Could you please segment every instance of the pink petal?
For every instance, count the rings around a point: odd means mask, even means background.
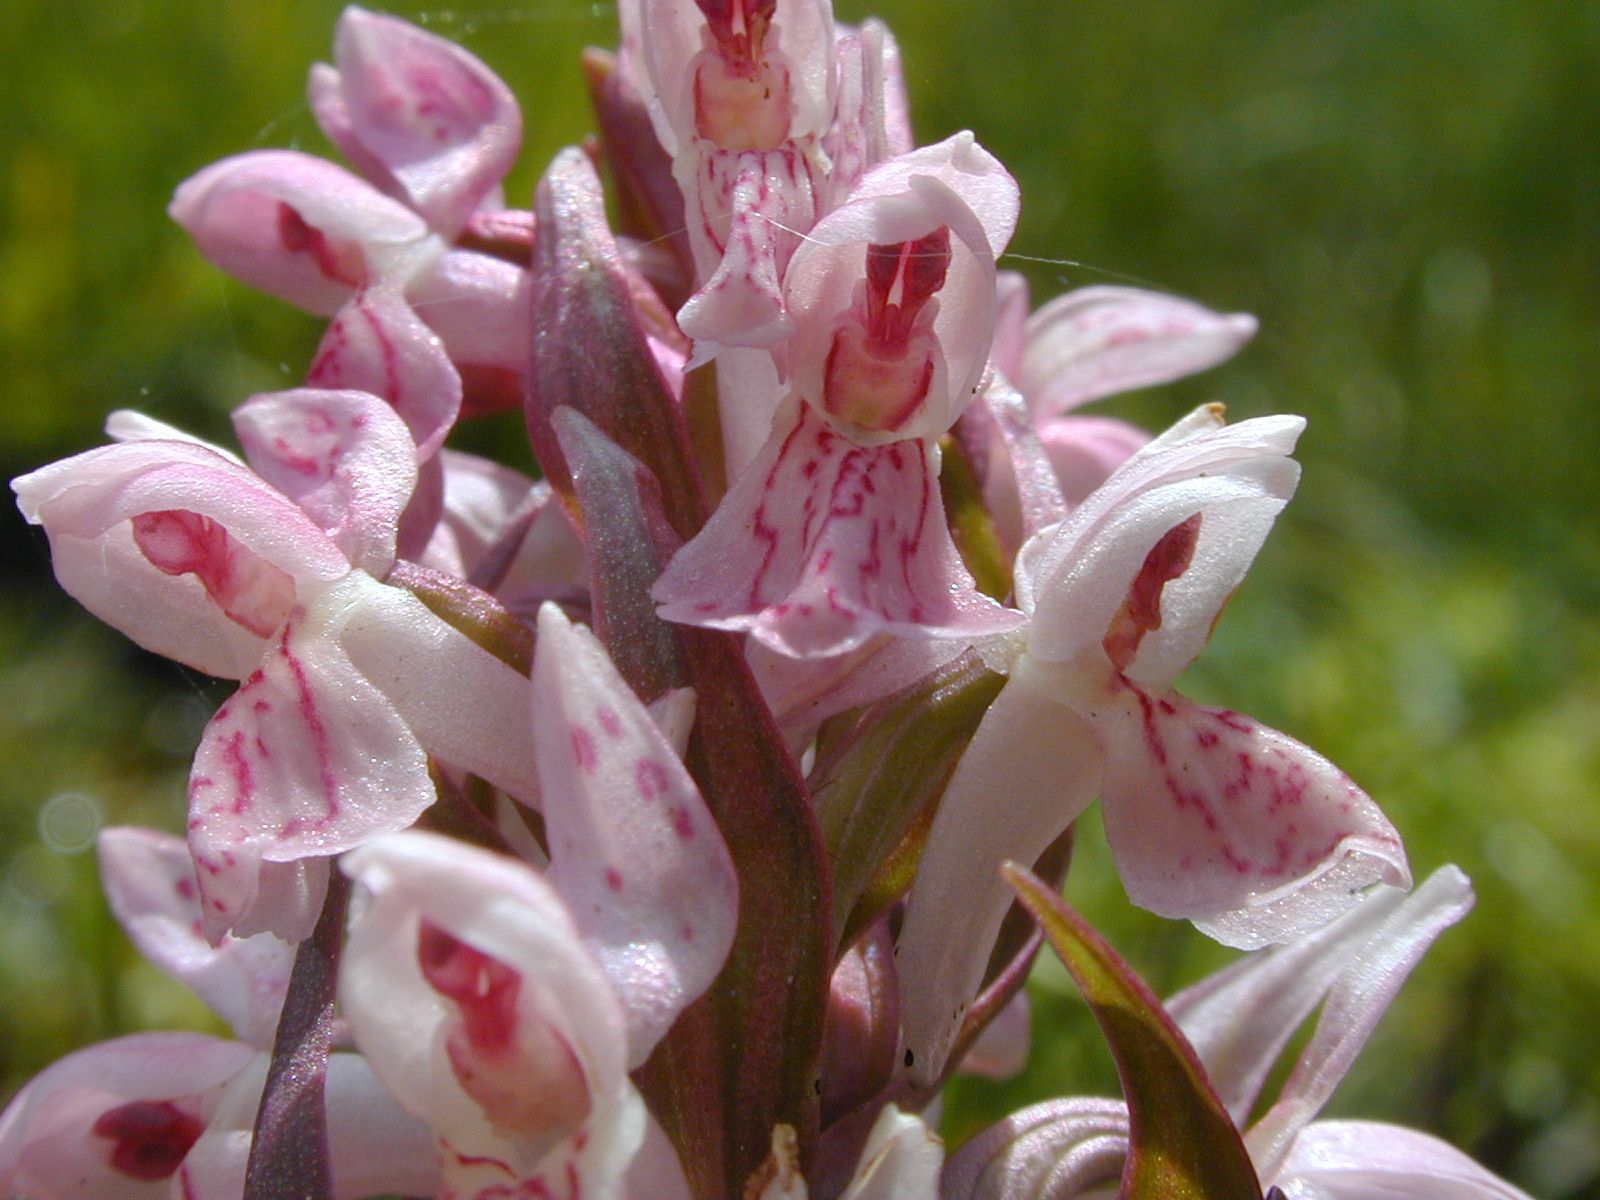
[[[1102,645],[1156,544],[1179,526],[1201,514],[1186,566],[1158,590],[1160,621],[1144,628],[1122,670],[1146,687],[1163,688],[1199,653],[1223,604],[1240,581],[1298,480],[1298,467],[1288,456],[1305,421],[1297,417],[1268,417],[1204,431],[1167,445],[1159,438],[1129,460],[1059,525],[1036,536],[1018,555],[1016,589],[1021,608],[1033,616],[1028,653],[1043,659],[1064,662]]]
[[[245,939],[226,937],[214,948],[203,935],[194,865],[184,841],[146,828],[116,827],[103,830],[97,843],[103,883],[111,909],[141,953],[165,973],[187,986],[231,1026],[240,1040],[258,1048],[270,1049],[295,953],[290,945],[267,934]]]
[[[1070,505],[1080,504],[1135,452],[1150,440],[1150,435],[1142,429],[1115,418],[1088,416],[1069,416],[1047,420],[1039,424],[1039,440],[1054,472],[1064,498]]]
[[[315,63],[310,69],[307,86],[307,100],[315,119],[325,135],[363,178],[385,194],[405,203],[409,200],[403,189],[384,163],[362,142],[354,126],[353,118],[344,93],[344,83],[339,71],[326,63]]]
[[[334,1193],[337,1200],[356,1200],[380,1194],[415,1196],[435,1194],[441,1186],[431,1133],[423,1123],[405,1113],[379,1082],[369,1063],[358,1054],[336,1053],[329,1057],[326,1090],[326,1104]]]
[[[254,151],[219,161],[180,185],[167,211],[192,236],[206,259],[250,285],[324,316],[333,314],[353,292],[401,272],[423,251],[428,229],[420,217],[335,165],[294,151]]]
[[[1274,1104],[1248,1132],[1247,1145],[1264,1178],[1275,1173],[1276,1166],[1333,1093],[1401,987],[1439,935],[1464,917],[1474,903],[1471,887],[1465,876],[1452,865],[1435,872],[1413,895],[1398,902],[1387,896],[1389,913],[1383,923],[1357,951],[1327,993],[1316,1028]]]
[[[336,31],[335,58],[352,135],[369,154],[388,169],[432,228],[451,238],[489,192],[497,186],[515,160],[521,141],[521,117],[514,97],[499,78],[466,50],[401,20],[352,7],[343,12]]]
[[[439,1191],[440,1177],[432,1134],[427,1126],[406,1114],[381,1088],[367,1063],[356,1054],[338,1053],[329,1057],[324,1095],[331,1160],[333,1200],[364,1200],[377,1194],[432,1195]],[[270,1058],[262,1053],[229,1084],[206,1130],[183,1161],[172,1196],[173,1200],[238,1200],[243,1194],[255,1123]]]
[[[735,484],[703,530],[674,557],[652,590],[664,619],[722,629],[744,629],[779,652],[796,657],[830,656],[854,650],[880,630],[911,638],[974,637],[1015,628],[1022,618],[977,592],[953,545],[943,519],[934,449],[916,440],[863,448],[843,438],[809,409],[790,402],[763,452]]]
[[[446,474],[442,519],[421,563],[468,580],[492,593],[514,612],[531,619],[545,598],[577,598],[586,593],[588,574],[584,550],[550,485],[476,456],[445,450],[440,456]]]
[[[417,480],[417,451],[401,419],[377,397],[364,391],[329,391],[308,388],[253,397],[234,411],[233,424],[250,464],[261,477],[299,505],[347,556],[351,564],[378,576],[394,565],[397,523]]]
[[[357,1042],[383,1084],[405,1109],[435,1130],[447,1188],[465,1196],[497,1183],[510,1192],[520,1180],[559,1180],[565,1190],[610,1194],[645,1135],[645,1112],[625,1073],[626,1035],[623,1015],[609,981],[584,946],[562,901],[546,882],[517,862],[435,836],[407,832],[379,840],[346,857],[342,865],[364,892],[353,913],[340,983],[340,1001]]]
[[[1434,875],[1409,896],[1397,888],[1379,887],[1336,921],[1291,943],[1247,956],[1170,998],[1165,1005],[1194,1048],[1225,1106],[1241,1128],[1255,1109],[1269,1071],[1300,1025],[1334,988],[1347,990],[1371,957],[1391,954],[1390,945],[1423,951],[1445,926],[1464,915],[1471,902],[1470,886],[1460,873],[1449,867]]]
[[[883,91],[887,148],[890,157],[910,152],[916,144],[910,118],[910,105],[904,78],[902,58],[897,40],[887,26],[875,18],[868,18],[862,25],[863,32],[869,34],[875,33],[881,42],[883,57]]]
[[[571,907],[578,929],[623,1002],[629,1025],[629,1065],[640,1065],[679,1014],[712,983],[731,947],[737,918],[738,881],[720,832],[683,764],[590,632],[570,624],[554,604],[540,609],[533,679],[533,732],[551,860],[548,878]]]
[[[1458,1150],[1425,1133],[1381,1123],[1358,1121],[1329,1121],[1315,1123],[1302,1132],[1285,1163],[1271,1179],[1295,1199],[1309,1195],[1321,1200],[1397,1200],[1410,1197],[1426,1197],[1430,1200],[1532,1200],[1525,1192],[1498,1178]]]
[[[1020,394],[997,375],[963,414],[956,434],[964,443],[975,446],[971,455],[983,465],[982,489],[1003,541],[1009,547],[1018,546],[1041,530],[1060,522],[1068,513],[1062,490],[1062,483]],[[980,457],[977,450],[987,446],[987,457]]]
[[[1040,308],[1028,321],[1026,347],[1013,382],[1026,397],[1037,418],[1057,417],[1089,401],[1105,396],[1173,381],[1209,368],[1231,357],[1256,333],[1256,319],[1244,314],[1222,315],[1178,297],[1126,287],[1096,286],[1061,295]]]
[[[416,313],[439,337],[462,379],[464,410],[470,415],[519,407],[522,401],[522,381],[529,365],[531,306],[528,270],[490,255],[452,249],[418,272],[407,285],[406,295]]]
[[[1020,369],[1027,336],[1026,324],[1029,313],[1030,293],[1026,277],[1019,272],[1007,270],[996,273],[996,319],[991,361],[995,369],[1009,381],[1014,381]]]
[[[432,540],[441,522],[444,504],[444,473],[439,454],[435,455],[417,464],[416,486],[396,522],[394,558],[417,561]]]
[[[795,80],[795,112],[790,134],[794,138],[822,135],[832,117],[835,106],[835,88],[833,50],[835,38],[831,0],[777,0],[773,25],[778,39],[768,44],[788,58]]]
[[[831,125],[821,142],[832,166],[827,178],[828,208],[837,205],[868,169],[892,155],[885,98],[886,28],[878,21],[866,22],[858,31],[840,27],[834,48],[838,85],[835,109]]]
[[[134,410],[118,409],[108,414],[105,424],[105,433],[113,442],[147,441],[178,441],[201,447],[239,466],[244,466],[243,460],[236,454],[224,447],[213,444],[157,419]]]
[[[871,169],[852,195],[851,202],[917,190],[911,181],[918,177],[931,177],[947,187],[977,216],[992,257],[998,257],[1010,242],[1020,214],[1020,190],[1015,180],[998,160],[978,143],[970,131],[962,131],[934,144],[903,152]],[[990,300],[995,295],[991,281]]]
[[[451,531],[464,571],[454,572],[463,575],[477,564],[502,535],[510,521],[536,496],[541,508],[550,501],[551,489],[547,483],[537,483],[521,472],[482,457],[446,449],[440,455],[444,469],[444,502],[442,522]]]
[[[440,340],[420,319],[397,290],[379,288],[362,290],[340,309],[324,336],[306,377],[308,387],[360,391],[378,396],[401,415],[414,441],[418,460],[433,456],[454,424],[461,408],[462,383]]]
[[[1198,706],[1174,694],[1148,694],[1126,681],[1090,715],[1105,745],[1107,766],[1103,789],[1105,829],[1129,900],[1160,915],[1193,919],[1210,937],[1248,949],[1305,935],[1360,900],[1359,891],[1376,881],[1409,887],[1410,878],[1399,837],[1374,803],[1332,764],[1298,742],[1236,713]]]
[[[380,584],[358,572],[350,576],[335,634],[339,645],[362,676],[375,686],[427,753],[455,767],[465,769],[526,803],[537,803],[536,770],[526,724],[530,701],[528,680],[438,616],[407,590]]]
[[[716,374],[726,479],[737,480],[761,451],[772,432],[776,415],[785,393],[772,353],[764,350],[733,347],[721,351],[716,357]]]
[[[169,1195],[170,1178],[201,1133],[229,1083],[256,1055],[250,1047],[196,1034],[150,1032],[95,1045],[58,1060],[23,1088],[0,1116],[0,1194],[50,1200],[162,1200]]]
[[[332,638],[327,616],[297,610],[275,639],[260,667],[218,711],[206,728],[189,781],[189,843],[196,863],[206,935],[214,942],[254,909],[251,926],[270,928],[291,941],[308,930],[294,927],[305,915],[261,869],[264,861],[287,865],[340,853],[382,832],[407,827],[436,799],[422,750],[391,702],[354,668]]]
[[[1099,747],[1086,724],[1025,674],[1010,680],[989,708],[946,789],[928,836],[908,898],[897,958],[901,981],[903,1031],[910,1077],[918,1083],[939,1080],[967,1008],[979,992],[993,945],[1014,897],[998,875],[1002,861],[1034,862],[1094,798],[1102,763]],[[1029,670],[1025,658],[1018,671]]]
[[[690,145],[695,136],[692,93],[681,85],[688,72],[690,61],[700,50],[704,16],[674,0],[619,0],[617,7],[620,29],[619,67],[649,111],[658,141],[667,154],[675,156]],[[666,97],[658,80],[665,81]]]
[[[720,346],[770,347],[786,340],[793,328],[785,312],[781,278],[800,239],[816,220],[815,184],[811,160],[791,148],[761,152],[709,152],[690,164],[694,174],[678,173],[691,219],[690,235],[703,285],[678,313],[678,324],[689,337]]]
[[[654,1116],[649,1116],[644,1141],[629,1166],[622,1194],[627,1200],[691,1200],[692,1196],[677,1151]]]
[[[1115,1184],[1127,1152],[1129,1129],[1127,1109],[1120,1101],[1093,1099],[1054,1100],[1020,1110],[973,1138],[951,1157],[943,1173],[941,1195],[946,1200],[1023,1200],[1040,1196],[1079,1197],[1095,1186]]]

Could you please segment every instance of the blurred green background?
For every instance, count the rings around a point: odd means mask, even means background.
[[[1600,1196],[1600,622],[1600,404],[1600,7],[1591,0],[986,0],[839,0],[841,18],[880,13],[900,35],[920,140],[970,127],[1021,179],[1025,214],[1013,247],[1039,301],[1071,286],[1130,280],[1261,316],[1262,334],[1236,362],[1204,377],[1108,407],[1155,426],[1210,398],[1241,416],[1288,410],[1308,415],[1303,486],[1185,690],[1245,710],[1323,750],[1376,795],[1406,838],[1418,875],[1454,860],[1477,882],[1478,910],[1442,940],[1405,992],[1333,1108],[1434,1129],[1542,1198]],[[206,265],[162,212],[175,184],[213,159],[251,147],[327,149],[301,98],[306,67],[327,54],[338,5],[327,0],[97,0],[75,5],[18,0],[1,8],[0,468],[7,477],[98,442],[105,411],[129,404],[219,439],[235,402],[297,380],[319,333],[316,321],[247,292]],[[73,1046],[138,1027],[207,1020],[195,1004],[136,959],[102,908],[88,845],[102,821],[178,827],[187,754],[226,687],[149,657],[81,615],[52,584],[42,541],[6,507],[0,601],[0,1095]],[[506,78],[523,101],[529,136],[508,195],[524,204],[543,161],[588,130],[576,51],[615,40],[611,7],[564,0],[388,6],[468,45]],[[1059,972],[1036,977],[1037,1050],[1020,1081],[958,1087],[947,1109],[953,1135],[1025,1100],[1115,1089],[1105,1053]],[[1227,958],[1191,931],[1128,910],[1092,831],[1068,890],[1164,992]]]

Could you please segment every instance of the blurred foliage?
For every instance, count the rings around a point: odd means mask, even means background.
[[[1291,410],[1309,416],[1303,488],[1185,687],[1199,698],[1234,705],[1317,746],[1373,791],[1405,835],[1418,875],[1455,860],[1476,880],[1480,906],[1421,967],[1334,1108],[1431,1128],[1549,1200],[1600,1195],[1600,893],[1600,533],[1600,409],[1593,391],[1600,372],[1600,7],[1588,0],[1142,0],[838,2],[842,18],[880,13],[900,36],[921,140],[969,126],[1022,180],[1025,214],[1008,264],[1029,273],[1037,301],[1084,283],[1134,281],[1261,316],[1264,331],[1235,364],[1116,408],[1156,426],[1203,400],[1224,399],[1236,416]],[[302,100],[305,68],[326,55],[338,5],[329,0],[97,0],[69,5],[20,2],[0,9],[0,212],[1,467],[6,477],[98,442],[105,411],[128,404],[218,439],[240,398],[295,382],[319,332],[316,321],[249,293],[208,267],[160,211],[177,182],[221,155],[271,145],[327,150]],[[88,845],[101,820],[177,826],[187,753],[225,687],[148,657],[75,611],[50,581],[43,542],[4,505],[0,666],[0,1094],[73,1046],[134,1028],[207,1021],[196,1004],[137,960],[102,908]],[[433,9],[407,0],[389,8],[463,42],[503,74],[524,102],[529,136],[508,195],[523,203],[543,161],[588,130],[576,50],[614,41],[610,7],[571,0],[466,0]],[[958,1085],[946,1109],[953,1136],[1025,1101],[1115,1088],[1108,1057],[1059,970],[1036,976],[1036,1054],[1019,1081]],[[1227,959],[1192,931],[1129,910],[1092,827],[1067,890],[1163,992]]]

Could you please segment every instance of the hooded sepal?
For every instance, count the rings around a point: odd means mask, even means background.
[[[380,280],[405,277],[439,250],[421,216],[336,165],[295,151],[267,150],[249,152],[219,161],[185,181],[176,191],[168,213],[189,233],[206,259],[245,283],[319,315],[332,315],[353,293]]]

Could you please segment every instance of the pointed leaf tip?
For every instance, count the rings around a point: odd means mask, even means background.
[[[1112,948],[1081,916],[1031,872],[1011,862],[1001,866],[1002,876],[1036,920],[1087,1000],[1114,1056],[1131,1118],[1131,1144],[1119,1191],[1120,1200],[1265,1200],[1239,1133],[1212,1088],[1192,1048],[1148,988]]]

